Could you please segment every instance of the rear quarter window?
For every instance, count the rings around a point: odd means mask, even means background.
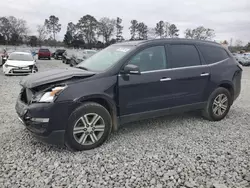
[[[214,63],[219,62],[228,58],[229,58],[229,56],[225,49],[218,47],[201,45],[199,46],[198,46],[204,58],[207,63],[207,64],[211,64]]]

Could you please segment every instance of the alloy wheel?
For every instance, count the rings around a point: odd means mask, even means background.
[[[213,112],[216,116],[221,116],[227,111],[229,103],[228,101],[228,97],[224,94],[219,94],[214,100],[212,108]]]
[[[74,126],[73,130],[73,134],[74,138],[79,144],[84,145],[91,145],[97,142],[102,136],[104,132],[105,128],[105,123],[102,117],[99,115],[95,113],[88,113],[78,119]]]

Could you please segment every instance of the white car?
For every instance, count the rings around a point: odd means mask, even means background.
[[[11,53],[10,53],[8,58],[4,65],[3,66],[3,71],[5,75],[26,75],[32,73],[34,73],[38,71],[38,69],[36,65],[36,62],[31,54],[32,53],[22,52],[13,52]]]

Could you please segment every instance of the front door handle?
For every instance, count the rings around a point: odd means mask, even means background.
[[[165,81],[170,81],[172,79],[170,78],[163,78],[159,80],[162,82]]]
[[[209,73],[203,73],[201,74],[199,75],[201,76],[209,76]]]

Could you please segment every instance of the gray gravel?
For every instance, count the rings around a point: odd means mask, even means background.
[[[66,149],[42,143],[33,138],[18,120],[14,108],[15,102],[20,89],[18,83],[21,77],[5,77],[0,69],[0,183],[0,187],[116,187],[154,187],[158,188],[169,187],[207,187],[211,188],[242,187],[250,187],[250,96],[250,68],[245,67],[242,82],[242,93],[232,108],[228,116],[220,122],[211,122],[204,120],[195,113],[180,114],[128,124],[111,136],[110,140],[100,147],[90,151],[73,153]],[[40,71],[47,69],[67,66],[58,61],[53,60],[49,61],[37,61]]]

